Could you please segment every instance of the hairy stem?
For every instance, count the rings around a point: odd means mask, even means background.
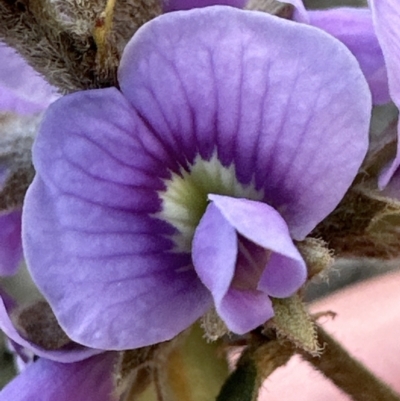
[[[88,65],[93,67],[96,54],[96,49],[94,41],[89,39],[83,41],[63,31],[58,32],[52,25],[48,23],[45,14],[39,15],[35,12],[37,4],[26,0],[0,0],[0,36],[6,43],[20,52],[25,59],[42,75],[53,85],[59,88],[63,92],[68,92],[100,86],[104,83],[97,82],[92,70],[88,69]]]
[[[298,351],[304,359],[311,363],[315,368],[321,372],[341,389],[353,398],[354,401],[400,401],[400,397],[391,390],[388,386],[375,376],[363,365],[349,355],[345,349],[319,326],[317,324],[318,341],[326,346],[323,353],[320,357],[314,357],[305,352]]]
[[[41,74],[49,83],[58,88],[63,94],[80,90],[117,86],[117,70],[121,54],[127,42],[140,26],[161,13],[160,0],[93,0],[89,1],[67,0],[0,0],[0,40],[17,50],[37,72]],[[100,31],[103,35],[99,48],[95,37]]]
[[[278,368],[286,364],[290,359],[294,353],[294,347],[287,341],[283,342],[277,339],[273,339],[266,341],[264,337],[260,337],[259,341],[255,340],[242,354],[235,369],[228,378],[224,384],[217,398],[217,401],[256,401],[258,398],[258,394],[263,382]]]

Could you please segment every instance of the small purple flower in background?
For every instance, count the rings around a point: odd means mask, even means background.
[[[8,60],[0,65],[0,113],[15,113],[21,115],[27,115],[43,111],[48,105],[58,97],[54,89],[50,86],[12,49],[0,43],[0,60]],[[5,276],[15,274],[22,257],[21,230],[21,209],[0,212],[0,276]],[[9,167],[0,163],[0,188],[3,186],[9,173]]]
[[[170,339],[190,325],[214,305],[229,329],[240,334],[249,331],[273,316],[270,296],[289,297],[305,282],[306,267],[291,239],[301,240],[338,204],[354,178],[366,152],[371,104],[369,90],[358,64],[343,45],[317,29],[263,14],[221,6],[167,14],[144,25],[135,35],[125,49],[119,70],[121,92],[114,88],[74,93],[55,102],[47,112],[34,148],[34,162],[37,174],[28,192],[24,209],[24,243],[29,268],[35,281],[51,305],[63,329],[76,342],[99,349],[130,349]]]
[[[398,2],[394,0],[383,1],[369,0],[370,8],[335,8],[327,10],[321,10],[309,11],[309,23],[326,31],[341,41],[350,49],[357,59],[368,81],[375,105],[383,104],[392,100],[399,109],[400,107],[400,12],[398,8]],[[395,158],[382,172],[379,178],[379,187],[383,190],[383,194],[390,197],[400,199],[400,141],[397,140],[397,154]],[[400,132],[400,124],[397,131]]]
[[[357,59],[364,74],[369,84],[372,95],[373,103],[378,105],[386,103],[390,101],[387,72],[385,61],[380,44],[374,29],[371,10],[364,8],[334,8],[326,10],[312,10],[308,12],[311,25],[318,27],[335,37],[345,44]]]
[[[48,105],[59,97],[55,90],[27,64],[23,58],[12,49],[4,44],[0,43],[0,59],[8,61],[1,63],[0,70],[0,112],[11,112],[25,115],[43,111]]]

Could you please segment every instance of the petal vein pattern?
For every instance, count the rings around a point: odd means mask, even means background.
[[[371,101],[368,87],[356,61],[343,45],[318,29],[262,14],[220,6],[207,8],[166,14],[144,25],[126,46],[119,69],[120,92],[114,88],[82,92],[66,96],[51,106],[44,119],[34,150],[34,161],[37,175],[28,192],[24,213],[24,245],[30,271],[52,307],[63,328],[73,340],[94,348],[115,350],[138,347],[170,339],[203,315],[218,298],[196,269],[194,235],[210,205],[219,202],[209,194],[224,196],[231,202],[241,198],[255,203],[283,223],[284,242],[294,253],[282,254],[242,232],[235,219],[225,225],[235,238],[220,251],[229,253],[230,262],[208,273],[222,276],[225,296],[220,299],[220,314],[234,331],[243,332],[273,315],[269,295],[286,296],[303,283],[300,265],[292,239],[303,239],[339,202],[354,178],[366,152]],[[252,304],[256,312],[245,318],[235,313],[235,305],[242,302],[241,312]],[[281,286],[281,279],[294,274],[293,286]],[[250,217],[257,224],[257,215]]]

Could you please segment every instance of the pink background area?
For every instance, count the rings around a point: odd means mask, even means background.
[[[344,290],[320,301],[312,305],[312,311],[316,312],[332,310],[337,313],[336,318],[322,317],[319,321],[327,331],[343,344],[352,355],[364,363],[378,376],[400,393],[400,273],[396,272],[384,275],[376,279],[367,281]],[[351,401],[350,397],[344,394],[320,374],[299,358],[295,357],[285,366],[275,371],[265,382],[261,394],[260,401]]]

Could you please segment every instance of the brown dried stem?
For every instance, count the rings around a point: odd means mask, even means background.
[[[96,51],[94,40],[90,38],[83,40],[64,31],[57,31],[50,23],[43,23],[46,19],[45,14],[35,15],[35,10],[43,9],[36,4],[32,9],[33,2],[26,0],[0,0],[0,36],[9,46],[16,48],[30,64],[53,85],[59,88],[63,92],[71,92],[76,90],[111,85],[115,82],[109,81],[109,77],[95,77],[93,67],[95,61]]]
[[[400,396],[396,394],[384,383],[370,372],[366,367],[356,360],[352,358],[344,348],[320,327],[317,324],[318,341],[326,346],[323,353],[320,357],[312,357],[309,353],[298,351],[304,359],[311,363],[315,368],[321,372],[341,389],[353,398],[354,401],[400,401]]]
[[[79,1],[73,0],[52,1],[44,0],[0,0],[0,39],[21,53],[31,66],[37,71],[51,84],[59,88],[61,92],[67,93],[79,90],[107,87],[117,85],[116,73],[122,51],[127,41],[141,25],[161,13],[160,0],[119,0],[108,14],[114,20],[108,22],[107,28],[112,28],[112,32],[105,31],[106,54],[104,48],[98,49],[94,36],[96,27],[104,21],[104,11],[108,10],[107,6],[109,2],[102,0]]]

